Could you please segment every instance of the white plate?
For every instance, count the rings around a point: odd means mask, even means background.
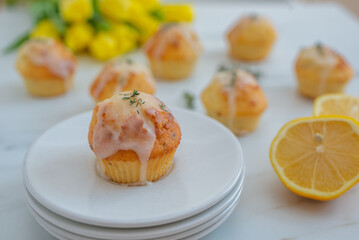
[[[182,232],[174,235],[170,235],[162,238],[152,238],[151,240],[169,240],[182,239],[191,236],[208,228],[221,221],[223,223],[221,220],[226,219],[232,212],[236,206],[238,202],[240,197],[240,192],[234,200],[224,211],[208,221],[198,226],[187,231]],[[36,212],[30,205],[27,205],[30,211],[41,226],[55,236],[60,236],[66,239],[79,240],[99,240],[104,238],[88,237],[76,234],[60,228],[43,218],[38,214]],[[116,238],[120,240],[127,238]]]
[[[181,126],[182,136],[181,143],[174,157],[175,165],[172,171],[167,177],[148,186],[134,187],[126,187],[106,181],[95,172],[95,157],[89,147],[87,140],[88,128],[91,117],[91,112],[84,113],[63,121],[43,134],[33,145],[25,158],[23,169],[24,182],[31,195],[45,207],[58,214],[76,221],[99,226],[128,228],[133,227],[144,227],[160,225],[184,219],[204,211],[218,202],[229,193],[239,178],[243,163],[243,159],[241,147],[237,139],[226,127],[204,115],[187,110],[174,108],[172,112]]]
[[[203,230],[187,237],[181,239],[184,240],[196,240],[201,238],[207,235],[222,225],[230,216],[234,210],[236,208],[233,208],[229,213],[217,222]]]
[[[126,229],[112,228],[107,228],[89,225],[73,221],[63,217],[47,209],[30,196],[30,194],[25,189],[25,197],[27,202],[33,209],[36,213],[49,222],[63,229],[80,235],[106,239],[120,239],[118,238],[127,239],[147,239],[156,238],[179,233],[198,226],[211,219],[225,210],[230,204],[234,202],[236,198],[242,189],[245,172],[243,168],[239,181],[231,192],[222,200],[207,210],[189,218],[176,222],[164,225],[147,228]]]

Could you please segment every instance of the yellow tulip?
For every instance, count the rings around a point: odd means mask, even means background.
[[[139,37],[139,32],[132,27],[126,24],[120,23],[113,23],[111,26],[111,32],[115,35],[117,39],[121,39],[125,37],[126,38],[132,41],[136,44],[138,42],[140,35]]]
[[[115,36],[117,41],[118,41],[118,50],[120,54],[121,54],[125,53],[134,49],[138,46],[140,36],[138,31],[137,31],[132,27],[131,27],[126,24],[120,24],[116,23],[118,24],[112,24],[111,26],[111,30],[110,32]]]
[[[60,13],[63,19],[67,22],[83,22],[87,20],[92,17],[93,13],[93,8],[91,0],[60,0],[59,3]]]
[[[95,36],[90,44],[90,52],[92,56],[99,60],[107,60],[114,57],[114,56],[118,55],[118,43],[114,35],[110,33],[106,32],[100,32]]]
[[[32,39],[33,38],[52,38],[56,39],[59,38],[59,33],[56,28],[54,24],[49,20],[41,20],[37,25],[32,31],[30,35]]]
[[[148,12],[137,3],[138,4],[133,4],[133,5],[129,11],[130,13],[128,21],[134,25],[134,26],[138,27],[141,33],[140,36],[140,42],[142,43],[144,42],[150,37],[158,30],[160,23],[152,17],[150,16]]]
[[[130,8],[132,4],[131,0],[99,0],[98,3],[100,12],[105,16],[113,20],[127,20],[128,16],[128,11]]]
[[[65,36],[65,43],[72,51],[77,52],[81,51],[87,48],[90,43],[92,39],[94,34],[94,30],[90,24],[83,22],[85,23],[78,23],[74,24],[67,29]]]
[[[190,22],[193,20],[194,16],[194,11],[192,6],[188,4],[165,4],[167,5],[162,5],[160,8],[163,13],[165,22],[182,22],[180,21]]]
[[[139,4],[143,6],[143,8],[147,10],[151,10],[156,8],[159,7],[160,4],[158,0],[131,0],[134,2]]]
[[[142,25],[142,28],[139,29],[141,30],[140,43],[144,43],[158,30],[160,26],[159,22],[156,21],[151,18],[150,18],[143,21],[147,24]]]
[[[125,37],[119,40],[118,41],[118,54],[123,54],[128,52],[136,48],[137,46],[137,44],[131,40]]]

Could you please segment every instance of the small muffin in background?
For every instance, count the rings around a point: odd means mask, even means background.
[[[182,23],[170,23],[164,25],[148,40],[144,46],[144,50],[148,58],[154,76],[166,80],[177,80],[187,78],[192,74],[199,56],[202,51],[202,46],[197,36],[193,31],[188,24]]]
[[[203,104],[206,109],[209,116],[217,120],[229,128],[235,135],[241,135],[255,130],[258,124],[262,113],[267,107],[267,100],[261,88],[258,84],[254,76],[248,72],[238,68],[221,68],[215,75],[212,81],[202,93],[201,97]]]
[[[48,97],[63,94],[71,88],[73,84],[73,77],[77,64],[75,57],[70,50],[67,49],[62,43],[50,38],[42,38],[40,39],[33,39],[23,44],[19,51],[16,63],[16,68],[23,78],[28,92],[34,96],[43,97]]]
[[[89,129],[88,139],[90,146],[97,158],[101,171],[113,181],[119,183],[141,185],[158,180],[168,172],[171,166],[173,157],[181,139],[181,132],[180,127],[168,108],[157,98],[151,95],[134,90],[120,93],[114,95],[110,98],[98,103],[94,108],[92,118]]]
[[[295,65],[295,70],[298,83],[299,91],[301,94],[307,97],[314,98],[322,94],[329,93],[339,93],[343,92],[346,85],[354,75],[353,70],[344,59],[343,57],[328,47],[318,43],[316,45],[302,49],[297,58]]]
[[[269,54],[276,39],[276,32],[271,22],[267,19],[261,16],[253,14],[242,18],[229,32],[227,35],[227,39],[229,43],[229,53],[231,57],[237,60],[244,61],[260,61],[265,59]]]
[[[147,67],[141,64],[134,62],[129,59],[118,59],[109,61],[103,68],[97,77],[92,84],[90,88],[90,93],[93,98],[97,102],[102,101],[108,98],[117,93],[125,91],[130,91],[135,89],[141,92],[147,93],[153,95],[155,91],[155,82],[153,78],[152,74]]]

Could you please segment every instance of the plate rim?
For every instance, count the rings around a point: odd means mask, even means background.
[[[218,226],[220,225],[232,214],[240,200],[241,193],[243,189],[243,186],[237,194],[236,193],[235,199],[232,203],[219,214],[208,220],[196,227],[190,229],[186,231],[180,232],[176,234],[172,234],[165,236],[157,238],[158,237],[152,238],[147,239],[149,240],[153,240],[155,239],[162,240],[170,238],[173,239],[178,239],[187,238],[202,232],[211,227],[221,222]],[[40,222],[44,222],[50,226],[68,234],[74,235],[75,237],[79,237],[82,239],[100,240],[101,238],[84,236],[85,235],[78,234],[62,228],[52,223],[43,217],[34,210],[28,202],[26,202],[28,208],[30,212],[39,224],[46,230],[49,231],[43,224],[40,224]],[[62,236],[69,239],[71,236]],[[183,233],[187,234],[187,236],[182,236]],[[127,239],[125,238],[117,238],[120,239]],[[137,240],[142,238],[137,238]],[[62,234],[56,233],[60,235]]]
[[[244,168],[240,178],[235,187],[236,188],[229,200],[227,201],[218,208],[223,208],[222,210],[218,210],[213,214],[209,217],[205,218],[206,219],[201,218],[201,220],[197,220],[196,225],[191,225],[183,229],[177,230],[171,230],[170,235],[174,235],[184,231],[186,231],[196,227],[206,222],[215,216],[219,214],[228,208],[232,203],[236,201],[237,196],[242,194],[243,189],[244,185],[245,172]],[[37,214],[51,223],[63,229],[80,235],[89,236],[79,232],[75,231],[72,229],[61,226],[57,224],[53,221],[46,217],[49,215],[46,213],[39,213],[43,211],[42,209],[39,210],[37,205],[41,205],[38,207],[44,208],[49,211],[51,211],[42,205],[33,198],[26,188],[24,190],[25,200],[32,208]],[[130,240],[130,239],[134,240],[139,238],[144,239],[149,239],[165,237],[168,235],[168,230],[166,235],[163,230],[159,233],[151,233],[149,238],[147,233],[142,232],[140,235],[133,236],[136,234],[122,234],[114,232],[110,234],[114,236],[116,235]],[[97,238],[115,239],[116,238],[109,235],[103,235],[97,234],[99,235],[91,235]],[[65,218],[64,220],[68,220],[70,226],[74,220]],[[82,226],[77,226],[76,228],[80,229]],[[52,215],[57,213],[51,212]],[[59,215],[59,217],[64,218],[63,216]],[[130,230],[134,230],[132,227],[129,231]],[[97,227],[99,226],[91,226],[93,227]],[[159,227],[158,225],[153,227]],[[90,232],[86,233],[90,235]],[[90,227],[91,225],[86,224]],[[95,229],[92,231],[96,232]],[[33,204],[36,206],[34,208]],[[224,208],[222,205],[225,205]],[[186,219],[181,220],[185,221]],[[77,223],[84,224],[79,222]],[[171,223],[175,224],[176,222]],[[195,215],[191,217],[195,217]]]

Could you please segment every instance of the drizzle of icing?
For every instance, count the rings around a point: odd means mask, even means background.
[[[320,71],[318,90],[317,94],[319,95],[324,93],[327,80],[332,70],[338,63],[338,57],[335,52],[328,48],[329,47],[322,46],[321,49],[318,49],[318,46],[314,46],[307,48],[303,49],[300,56],[303,62],[310,63],[314,65],[319,66]]]
[[[178,36],[181,36],[188,44],[196,55],[199,55],[202,50],[202,46],[199,41],[197,37],[188,24],[183,23],[173,24],[170,23],[162,26],[160,30],[152,37],[148,40],[144,46],[145,52],[150,48],[154,47],[153,58],[158,60],[163,55],[167,45],[169,43],[178,41]]]
[[[116,77],[117,79],[117,84],[114,90],[113,95],[122,91],[123,86],[125,86],[131,74],[139,74],[143,73],[146,77],[144,78],[148,83],[154,87],[155,82],[149,70],[145,66],[138,63],[130,62],[132,63],[122,60],[113,60],[106,64],[100,74],[100,78],[94,90],[94,96],[97,98],[100,94],[108,82],[109,81]]]
[[[130,96],[133,92],[122,92],[124,93],[117,94],[102,102],[98,103],[97,123],[94,129],[93,138],[93,149],[96,155],[100,159],[104,159],[116,153],[121,150],[131,150],[136,153],[141,163],[140,180],[141,184],[146,182],[147,163],[153,149],[156,138],[153,122],[147,117],[153,115],[155,109],[160,110],[160,101],[149,94],[141,93],[137,96],[137,99],[141,98],[145,103],[136,107],[136,104],[130,105],[129,101],[122,98]]]
[[[301,55],[300,56],[303,61],[306,61],[311,62],[322,67],[326,67],[327,66],[331,67],[335,66],[338,62],[338,57],[335,52],[328,48],[324,46],[319,51],[317,46],[311,46],[313,47],[306,48],[301,51]]]
[[[233,70],[235,74],[231,71],[221,71],[215,75],[215,79],[222,85],[222,89],[224,93],[228,96],[228,126],[231,130],[233,128],[233,124],[235,117],[237,109],[236,99],[239,89],[243,89],[247,86],[258,86],[254,76],[243,70],[239,69]]]
[[[22,54],[30,60],[34,64],[40,66],[46,66],[51,72],[57,76],[64,78],[69,77],[74,70],[75,66],[72,60],[65,57],[60,48],[62,46],[56,46],[56,41],[52,39],[35,39],[26,43],[20,50],[20,54]],[[67,50],[64,48],[66,52]]]

